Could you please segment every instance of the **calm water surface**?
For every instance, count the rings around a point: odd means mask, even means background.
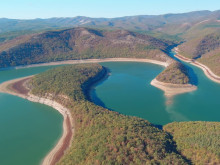
[[[106,79],[96,85],[91,91],[92,100],[96,103],[112,110],[117,111],[123,114],[141,117],[157,125],[163,125],[175,121],[193,121],[197,120],[208,121],[220,121],[220,84],[215,83],[208,79],[199,68],[186,64],[190,68],[196,84],[198,85],[198,90],[193,92],[180,95],[173,98],[173,103],[166,106],[166,99],[162,91],[150,85],[151,80],[155,78],[164,68],[154,64],[130,62],[110,62],[108,63],[100,63],[104,66],[110,69],[111,75]],[[0,93],[0,130],[1,134],[0,139],[0,164],[7,165],[15,164],[20,165],[26,164],[31,165],[40,163],[44,157],[53,147],[62,134],[62,125],[63,117],[56,111],[50,107],[36,103],[33,103],[18,97]],[[31,68],[4,70],[0,70],[0,83],[8,80],[26,76],[39,73],[53,67],[43,67]]]
[[[62,134],[62,125],[63,119],[61,115],[57,111],[50,107],[37,103],[33,103],[27,100],[14,96],[6,94],[0,93],[0,133],[1,131],[0,140],[0,165],[32,165],[39,164],[45,156],[53,147],[59,139]],[[41,67],[33,68],[2,70],[0,72],[0,83],[8,80],[26,76],[39,73],[53,67],[49,67]]]
[[[123,114],[141,117],[157,125],[163,125],[175,121],[220,121],[220,84],[215,83],[208,79],[200,69],[185,63],[190,68],[195,80],[195,82],[198,86],[198,90],[192,92],[179,95],[173,98],[172,104],[166,106],[166,99],[162,91],[150,85],[151,80],[155,78],[164,68],[153,64],[128,62],[116,62],[112,63],[102,63],[102,65],[110,69],[111,75],[105,80],[97,84],[91,92],[92,100],[96,103],[105,107]]]

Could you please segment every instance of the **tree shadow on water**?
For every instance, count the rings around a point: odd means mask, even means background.
[[[107,108],[104,102],[98,97],[96,93],[96,89],[92,88],[94,89],[91,89],[90,94],[90,101],[94,103],[99,106],[104,107],[102,108]]]
[[[198,78],[196,74],[192,68],[186,65],[184,66],[187,68],[189,76],[190,82],[190,84],[197,86],[198,84]]]
[[[155,124],[153,124],[153,126],[161,130],[163,130],[163,125]]]

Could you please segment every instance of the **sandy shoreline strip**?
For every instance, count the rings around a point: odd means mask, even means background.
[[[24,93],[16,90],[17,89],[12,90],[11,87],[12,89],[13,84],[16,85],[14,84],[22,81],[27,80],[33,77],[34,75],[30,76],[20,78],[7,81],[4,82],[0,84],[0,92],[2,93],[6,93],[17,96],[21,97],[25,99],[28,97],[24,94],[22,94]],[[21,86],[22,89],[24,87],[22,86]],[[21,84],[23,85],[23,83]]]
[[[72,139],[74,133],[72,116],[71,115],[69,110],[64,107],[60,104],[48,98],[41,98],[37,96],[30,94],[24,86],[24,83],[29,79],[33,77],[34,75],[30,76],[7,81],[0,84],[0,92],[5,93],[6,93],[20,97],[29,100],[29,101],[41,103],[52,107],[57,110],[62,114],[64,118],[63,125],[63,132],[62,136],[59,140],[55,147],[50,151],[44,159],[42,163],[44,165],[53,165],[60,160],[61,157],[63,156],[66,149],[70,147]],[[71,60],[55,62],[46,63],[23,66],[16,67],[16,69],[33,67],[46,66],[60,65],[67,64],[78,64],[89,63],[110,62],[142,62],[151,63],[167,67],[170,63],[153,60],[147,59],[125,58],[107,58],[105,59],[97,59],[75,60]]]
[[[55,101],[50,99],[51,98],[46,98],[40,97],[30,94],[26,87],[25,89],[24,83],[34,76],[27,76],[29,77],[25,77],[8,81],[4,82],[0,85],[0,92],[5,93],[7,93],[13,95],[18,96],[33,102],[36,102],[47,105],[52,107],[61,113],[64,119],[63,122],[63,133],[57,144],[55,146],[47,155],[44,159],[42,163],[44,165],[53,165],[60,160],[60,159],[71,144],[72,139],[74,131],[73,122],[71,114],[69,110],[60,104]]]
[[[162,90],[163,92],[164,90],[164,94],[166,97],[166,105],[169,105],[173,103],[173,97],[176,95],[185,93],[189,92],[193,92],[193,91],[197,90],[197,87],[193,85],[189,84],[174,84],[161,82],[157,80],[156,79],[156,78],[151,81],[151,85],[156,87]]]
[[[176,53],[175,57],[185,62],[187,62],[202,69],[206,76],[210,79],[215,82],[220,83],[220,77],[216,75],[216,74],[212,72],[210,68],[203,64],[189,58],[183,56],[178,53],[179,51],[177,47],[175,50],[177,54]]]
[[[172,96],[188,92],[191,92],[197,89],[197,87],[193,85],[189,84],[174,84],[161,82],[157,80],[156,79],[156,78],[151,81],[151,85],[152,85],[164,91],[165,92],[165,96],[168,97],[172,97]]]
[[[52,164],[53,165],[60,160],[67,148],[69,148],[71,144],[74,132],[73,120],[69,110],[60,104],[54,101],[49,98],[44,98],[33,95],[28,92],[24,87],[24,83],[29,79],[35,75],[30,76],[17,79],[7,81],[0,84],[0,92],[5,93],[7,93],[24,98],[24,99],[28,99],[29,101],[41,103],[52,107],[57,110],[62,114],[64,118],[63,125],[63,134],[56,145],[49,153],[44,159],[42,163],[44,165]],[[140,62],[151,63],[164,66],[165,67],[169,66],[169,62],[163,62],[155,60],[148,59],[126,58],[107,58],[105,59],[95,59],[77,60],[73,60],[54,62],[38,64],[23,66],[16,67],[16,69],[23,68],[35,67],[44,66],[60,65],[67,64],[79,64],[88,63],[111,62]],[[178,94],[187,92],[192,91],[192,88],[186,87],[186,89],[183,87],[177,91],[176,90],[177,88],[170,87],[166,87],[167,85],[170,86],[170,84],[164,84],[161,82],[155,80],[154,80],[150,83],[153,85],[165,91],[165,96],[171,97],[172,96]]]
[[[129,58],[107,58],[103,59],[94,59],[76,60],[72,60],[62,61],[46,63],[38,64],[34,64],[26,66],[16,67],[17,68],[31,67],[48,66],[56,65],[71,64],[75,64],[92,63],[109,62],[139,62],[150,63],[160,65],[166,67],[170,65],[170,63],[169,62],[165,62],[149,59],[130,58]],[[189,90],[187,86],[185,92],[183,92],[185,86],[184,85],[181,89],[182,92],[173,92],[173,94],[170,93],[169,95],[173,95],[173,96],[178,94],[188,92]],[[165,92],[165,96],[168,96],[167,92]],[[156,87],[158,87],[154,85],[154,83],[150,84]],[[166,84],[162,85],[165,86],[166,86]],[[167,84],[168,86],[171,84]]]
[[[14,67],[17,69],[22,68],[36,67],[43,66],[63,65],[66,64],[75,64],[92,63],[109,62],[143,62],[156,64],[161,65],[165,67],[167,67],[169,64],[166,62],[159,61],[150,59],[146,59],[132,58],[106,58],[104,59],[92,59],[76,60],[71,60],[61,61],[45,63],[38,64],[34,64],[23,66]]]

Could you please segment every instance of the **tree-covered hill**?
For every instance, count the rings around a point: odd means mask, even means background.
[[[189,78],[188,71],[184,66],[184,65],[178,62],[175,62],[170,65],[161,73],[156,77],[157,80],[162,82],[176,84],[188,84],[189,82]]]
[[[64,66],[56,68],[35,76],[30,83],[32,87],[32,93],[41,96],[48,96],[48,94],[53,94],[52,98],[58,102],[69,108],[73,117],[75,125],[75,131],[72,145],[58,164],[187,164],[187,162],[176,150],[175,142],[174,142],[169,134],[155,127],[147,121],[136,117],[132,117],[123,115],[98,106],[87,100],[85,94],[91,84],[105,75],[105,68],[97,64],[85,64],[83,65]],[[68,96],[68,98],[62,96]]]
[[[103,77],[106,73],[106,69],[97,64],[83,64],[79,65],[64,66],[49,70],[36,76],[29,82],[32,89],[32,93],[39,96],[48,97],[55,100],[70,109],[75,125],[75,131],[72,145],[57,164],[179,164],[220,164],[219,144],[220,132],[220,126],[219,122],[176,122],[165,125],[162,131],[160,130],[147,121],[139,118],[123,115],[96,105],[88,100],[87,93],[90,85]]]
[[[218,122],[183,122],[177,123],[179,122],[175,122],[169,124],[164,127],[164,130],[171,133],[173,137],[176,142],[178,150],[188,159],[192,161],[193,164],[213,164],[211,165],[217,164],[215,165],[220,164],[220,131],[220,123]]]
[[[154,60],[164,61],[171,60],[165,53],[169,47],[169,46],[173,44],[172,42],[157,39],[148,35],[132,32],[124,30],[108,31],[86,28],[74,28],[70,29],[55,31],[49,31],[44,33],[32,35],[28,35],[20,37],[10,41],[2,43],[0,46],[0,67],[4,67],[30,64],[64,60],[77,59],[100,58],[126,57],[143,58],[156,59]]]

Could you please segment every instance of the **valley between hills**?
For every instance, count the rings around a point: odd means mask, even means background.
[[[0,26],[7,22],[9,28],[0,28],[0,67],[3,69],[66,64],[75,64],[66,66],[61,66],[33,76],[7,82],[0,83],[0,92],[12,94],[36,102],[49,105],[58,110],[64,116],[63,127],[63,136],[54,148],[44,160],[43,164],[220,164],[219,144],[220,130],[220,122],[199,121],[175,122],[167,124],[161,129],[144,119],[125,115],[94,104],[89,98],[88,93],[90,86],[99,81],[108,75],[108,69],[96,63],[111,61],[127,61],[146,62],[163,65],[165,69],[150,83],[166,92],[164,96],[171,97],[180,94],[197,90],[197,84],[183,61],[188,62],[201,68],[212,81],[219,82],[220,70],[220,11],[199,11],[190,13],[176,14],[170,14],[158,16],[144,16],[124,17],[116,19],[99,19],[83,17],[71,18],[56,18],[48,20],[27,20],[21,21],[7,19],[0,19]],[[173,48],[178,53],[174,56],[171,55]],[[39,26],[31,26],[34,21],[38,22]],[[24,27],[31,27],[23,30],[19,32]],[[82,26],[79,22],[86,22]],[[14,25],[16,21],[16,26],[9,26]]]

